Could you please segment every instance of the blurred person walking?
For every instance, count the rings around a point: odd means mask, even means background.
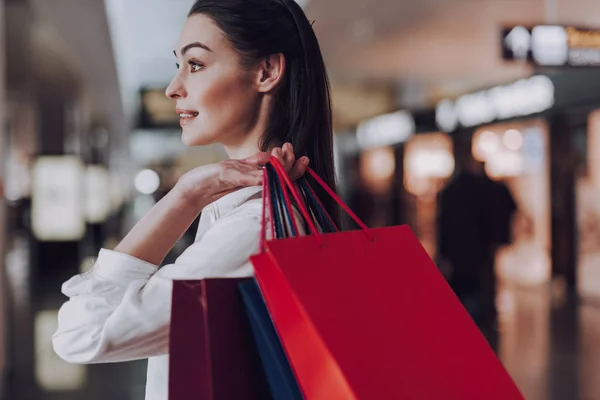
[[[262,168],[273,153],[281,161],[292,178],[302,177],[310,161],[312,168],[331,188],[335,188],[329,84],[320,48],[311,25],[300,6],[293,0],[198,0],[192,7],[176,48],[177,71],[165,94],[175,101],[182,128],[182,140],[188,147],[218,143],[223,144],[231,160],[194,169],[180,178],[173,189],[160,200],[132,229],[114,250],[102,249],[91,272],[73,277],[63,285],[62,292],[70,298],[59,310],[58,329],[53,338],[54,350],[65,360],[75,363],[106,363],[148,358],[146,400],[167,400],[172,282],[176,279],[201,279],[215,277],[249,277],[254,273],[248,258],[259,251],[262,204]],[[165,256],[201,212],[201,217],[195,240],[174,263],[159,267]],[[314,185],[327,211],[337,222],[338,214],[333,200]]]
[[[511,243],[511,221],[516,209],[516,204],[508,188],[502,183],[491,180],[485,172],[484,164],[474,159],[469,151],[463,157],[457,156],[457,172],[440,193],[438,204],[438,229],[439,263],[441,268],[448,271],[448,282],[474,320],[489,340],[492,347],[496,347],[497,336],[496,327],[497,312],[495,303],[496,295],[496,276],[494,268],[495,255],[500,246]]]

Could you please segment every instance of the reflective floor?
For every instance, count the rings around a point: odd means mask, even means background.
[[[559,291],[548,288],[526,289],[504,287],[499,290],[498,302],[500,315],[499,320],[500,339],[497,353],[528,400],[600,400],[600,305],[578,304]],[[38,314],[36,320],[36,353],[37,367],[35,379],[43,394],[21,396],[13,400],[80,400],[112,399],[117,400],[143,400],[146,362],[72,367],[53,356],[47,332],[52,330],[52,309]]]
[[[578,305],[576,301],[555,288],[545,288],[529,289],[504,288],[500,290],[498,301],[500,312],[499,323],[501,336],[498,352],[500,357],[527,399],[534,400],[600,400],[600,306],[583,302]]]

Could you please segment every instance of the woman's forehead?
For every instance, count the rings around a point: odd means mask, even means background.
[[[210,17],[202,14],[197,14],[188,18],[185,23],[181,32],[179,40],[175,49],[177,55],[180,55],[182,51],[189,45],[193,43],[200,43],[212,51],[223,47],[224,41],[224,37],[221,30]],[[203,46],[195,46],[199,48]]]

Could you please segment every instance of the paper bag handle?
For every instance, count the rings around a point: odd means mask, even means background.
[[[297,236],[298,228],[295,218],[293,216],[293,209],[287,191],[287,187],[283,182],[278,172],[272,164],[268,164],[263,170],[263,185],[262,218],[259,249],[262,251],[266,250],[264,244],[267,237],[266,227],[267,219],[267,208],[269,208],[270,229],[275,238],[279,237],[283,238],[285,236],[279,236],[279,232],[285,229],[280,220],[285,215],[292,231],[292,236]],[[283,211],[278,207],[283,206]]]
[[[298,207],[302,215],[306,220],[307,223],[312,234],[318,237],[321,236],[317,230],[305,206],[299,197],[292,183],[280,162],[277,158],[272,156],[270,162],[280,177],[285,183],[294,198],[298,204]],[[359,226],[371,241],[373,237],[368,228],[337,195],[312,169],[308,168],[307,172],[333,199],[340,207],[342,207]],[[289,203],[289,197],[285,194],[286,200],[286,204],[291,211],[291,203]]]
[[[328,229],[328,232],[339,232],[339,229],[329,214],[306,178],[302,176],[296,183],[302,194],[307,201],[309,211],[312,210],[320,225],[324,228]],[[314,210],[311,209],[314,207]]]

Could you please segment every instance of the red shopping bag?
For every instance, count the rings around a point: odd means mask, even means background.
[[[305,397],[310,400],[386,399],[465,400],[504,400],[523,399],[518,389],[416,237],[408,227],[400,226],[370,230],[328,189],[363,229],[356,231],[319,235],[295,191],[290,190],[311,231],[311,236],[264,242],[264,252],[251,258],[261,290],[281,340]],[[272,160],[281,178],[292,187],[278,161]],[[325,185],[313,172],[309,171],[320,184]],[[286,195],[287,207],[292,207]]]
[[[262,400],[271,398],[261,362],[256,349],[238,288],[240,283],[248,279],[206,279],[191,281],[174,281],[173,286],[169,352],[169,400],[188,400],[192,399],[213,400]]]

